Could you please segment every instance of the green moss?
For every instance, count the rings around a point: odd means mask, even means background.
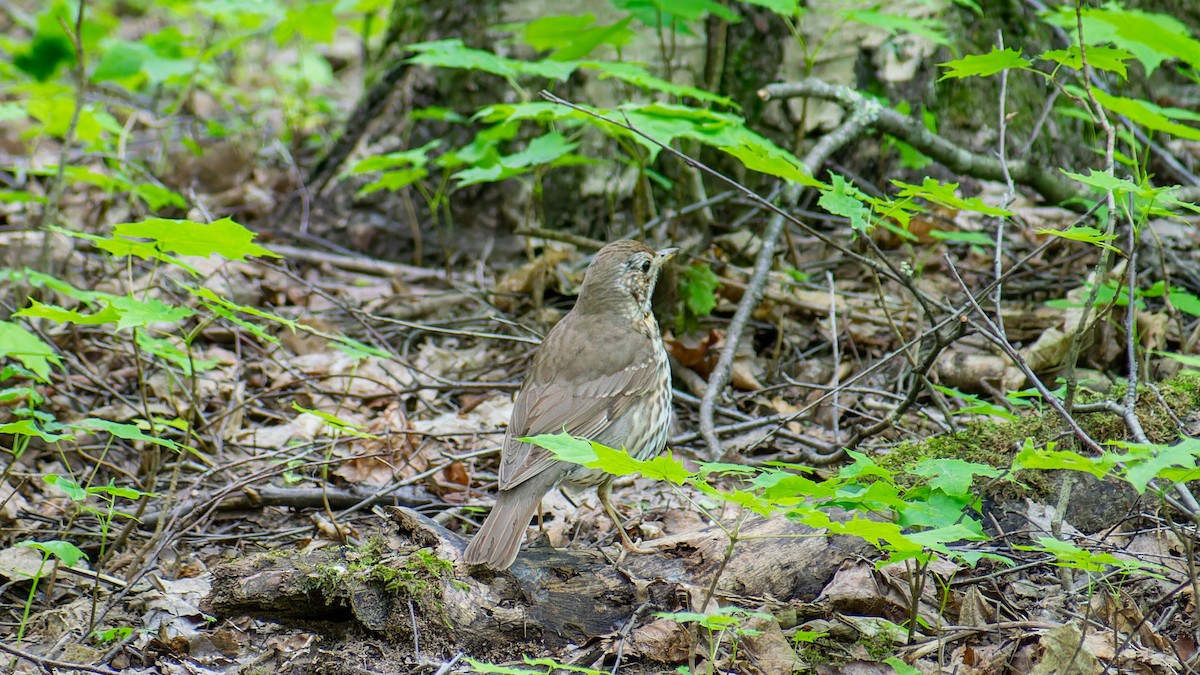
[[[904,471],[925,459],[955,458],[988,465],[1001,469],[1009,468],[1015,455],[1028,438],[1040,446],[1054,441],[1059,449],[1079,450],[1079,444],[1059,416],[1048,406],[1042,405],[1035,410],[1023,412],[1017,420],[1009,421],[979,420],[966,425],[959,431],[916,441],[905,442],[874,459],[877,464],[895,474],[900,485],[916,484],[917,478]],[[1148,438],[1155,443],[1172,443],[1180,437],[1174,420],[1182,413],[1200,407],[1200,374],[1184,373],[1170,380],[1151,386],[1139,386],[1136,413]],[[1127,426],[1119,414],[1106,412],[1074,413],[1075,419],[1090,437],[1102,444],[1115,440],[1131,440]],[[1019,485],[1005,480],[995,485],[998,493],[988,497],[1056,494],[1058,483],[1050,473],[1028,471],[1016,475]],[[1127,385],[1118,382],[1106,395],[1082,390],[1077,400],[1080,407],[1105,400],[1123,401]]]
[[[376,537],[359,546],[340,549],[338,558],[316,567],[309,576],[311,587],[330,601],[349,598],[357,588],[366,585],[379,585],[392,594],[404,595],[423,605],[430,605],[440,609],[439,591],[441,583],[433,583],[452,573],[453,563],[443,560],[427,549],[420,549],[404,554],[392,551],[384,538]]]
[[[439,580],[452,572],[453,566],[451,562],[438,558],[427,549],[420,549],[405,557],[401,566],[395,567],[382,564],[377,564],[372,567],[369,575],[370,580],[383,583],[386,590],[393,592],[402,591],[409,596],[418,599],[427,597],[433,589],[440,585],[430,586],[429,581]]]
[[[1004,468],[1010,464],[1012,443],[1017,442],[1033,434],[1039,420],[1031,418],[1023,418],[1014,422],[999,423],[988,420],[973,423],[956,432],[933,437],[920,442],[912,441],[903,443],[876,460],[879,465],[894,472],[899,473],[925,459],[955,458]]]
[[[886,631],[882,631],[874,635],[863,635],[858,642],[866,649],[868,655],[875,661],[880,661],[894,655],[894,645],[890,636]]]

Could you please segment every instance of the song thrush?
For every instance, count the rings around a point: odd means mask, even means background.
[[[667,356],[650,302],[661,265],[677,251],[671,248],[656,252],[638,241],[620,240],[601,248],[589,266],[574,308],[552,329],[536,353],[516,400],[501,452],[498,493],[494,507],[466,549],[465,562],[502,570],[514,562],[526,529],[544,494],[563,483],[599,487],[600,498],[628,548],[632,546],[610,501],[611,476],[600,471],[557,460],[551,452],[516,439],[542,434],[568,433],[617,448],[624,447],[630,455],[645,459],[658,454],[665,444],[671,412],[671,382]]]

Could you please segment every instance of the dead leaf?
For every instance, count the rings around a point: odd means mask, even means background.
[[[1071,336],[1056,328],[1050,326],[1034,342],[1021,350],[1022,355],[1031,369],[1035,372],[1043,372],[1061,365],[1070,348]]]
[[[1186,662],[1190,662],[1197,650],[1197,644],[1195,638],[1190,634],[1185,632],[1178,637],[1174,644],[1174,651]]]
[[[24,496],[18,492],[7,482],[0,484],[0,522],[12,522],[17,520],[19,514],[27,509],[29,505]]]
[[[743,358],[739,356],[735,358],[731,371],[730,380],[732,385],[736,388],[745,391],[756,391],[761,390],[763,386],[757,377],[762,374],[763,367],[753,358]]]
[[[631,655],[650,657],[659,662],[668,663],[687,661],[690,649],[690,634],[686,627],[675,621],[667,619],[658,619],[633,630],[627,649]]]
[[[25,581],[37,577],[40,573],[44,575],[52,573],[55,563],[52,558],[43,565],[43,559],[40,552],[32,548],[24,546],[13,546],[0,551],[0,577],[14,581]]]
[[[1147,350],[1164,350],[1170,318],[1166,312],[1136,312],[1137,332],[1142,347]]]
[[[963,626],[986,627],[996,622],[996,611],[991,601],[983,595],[977,586],[972,585],[968,587],[963,596],[959,612],[958,624]]]
[[[883,597],[885,592],[879,585],[872,566],[866,562],[848,561],[842,564],[835,574],[833,579],[826,585],[817,599],[826,603],[834,610],[848,614],[881,615],[887,603]]]
[[[540,308],[545,290],[552,288],[562,289],[555,279],[560,264],[573,257],[574,253],[572,249],[555,246],[548,246],[535,259],[508,273],[498,281],[490,297],[491,302],[504,311],[513,312],[528,296],[534,308]]]
[[[1005,357],[990,353],[970,352],[954,347],[936,362],[936,372],[939,383],[966,393],[975,394],[989,394],[995,391],[1007,391],[1019,389],[1024,380],[1024,374]]]
[[[441,476],[445,482],[457,485],[464,486],[469,485],[470,481],[466,466],[463,462],[457,461],[450,464],[443,469]]]
[[[1127,593],[1118,591],[1115,595],[1111,592],[1101,591],[1093,595],[1090,603],[1093,613],[1102,621],[1123,636],[1128,636],[1136,631],[1138,643],[1142,646],[1161,651],[1167,648],[1169,642],[1153,630],[1152,624],[1144,620],[1144,614]],[[1103,658],[1112,658],[1113,654],[1104,654],[1097,650],[1097,655]]]
[[[682,365],[694,371],[706,379],[719,357],[719,352],[724,342],[722,332],[714,329],[703,335],[691,334],[677,337],[669,331],[665,334],[663,339],[668,353]]]
[[[1079,675],[1098,674],[1103,670],[1101,663],[1074,621],[1046,632],[1040,636],[1038,645],[1041,652],[1029,674],[1034,675],[1055,675],[1070,673]],[[1096,636],[1096,631],[1089,631],[1090,635]]]
[[[703,519],[696,511],[681,509],[670,509],[662,514],[661,520],[664,536],[679,534],[697,531],[706,525]]]
[[[249,175],[251,162],[258,150],[254,135],[243,134],[224,139],[202,147],[198,155],[191,150],[181,146],[171,153],[167,165],[171,170],[162,177],[164,183],[175,189],[187,192],[188,187],[207,194],[222,192],[235,187]]]
[[[310,517],[311,522],[315,525],[320,536],[327,540],[338,542],[344,542],[353,537],[359,536],[356,528],[347,523],[335,523],[322,513],[313,513]]]
[[[303,330],[282,330],[278,336],[281,344],[291,353],[297,355],[308,355],[321,353],[329,350],[329,339]],[[318,331],[328,334],[337,334],[340,330],[316,317],[306,317],[298,322]],[[312,293],[303,292],[304,301],[296,303],[300,306],[307,306],[307,299]],[[297,288],[296,292],[301,293],[302,289]]]
[[[764,675],[788,675],[801,669],[804,664],[798,657],[775,619],[769,618],[753,617],[746,622],[745,626],[759,633],[755,635],[744,635],[742,640],[748,651],[752,661]]]

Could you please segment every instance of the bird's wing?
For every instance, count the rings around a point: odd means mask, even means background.
[[[513,415],[505,438],[499,475],[500,489],[511,489],[558,462],[550,451],[516,440],[523,437],[565,432],[618,448],[628,435],[631,424],[630,408],[653,392],[659,375],[655,346],[652,337],[632,329],[593,334],[584,322],[576,322],[561,334],[551,333],[535,358],[524,384],[515,401]],[[555,364],[543,356],[552,353],[569,362]]]

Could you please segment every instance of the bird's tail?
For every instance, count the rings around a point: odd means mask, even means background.
[[[537,491],[522,490],[527,485],[520,485],[511,490],[500,491],[493,509],[467,547],[464,557],[467,564],[482,564],[494,570],[503,570],[511,566],[517,556],[526,529],[540,502],[545,490]]]

